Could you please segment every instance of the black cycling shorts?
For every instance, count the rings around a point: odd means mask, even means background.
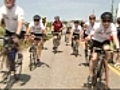
[[[6,36],[12,36],[16,33],[15,32],[11,32],[8,30],[6,30],[5,33]],[[24,36],[26,32],[25,31],[21,31],[20,36],[19,34],[19,39],[24,39]]]
[[[59,33],[62,33],[62,31],[55,31],[57,30],[53,31],[53,36],[58,36]]]
[[[74,39],[79,39],[80,37],[80,35],[76,33],[73,33],[73,36],[75,36]]]
[[[35,36],[34,40],[41,40],[43,36],[43,34],[42,34],[30,33],[33,34]]]
[[[102,43],[96,40],[94,40],[92,39],[90,47],[90,48],[92,51],[94,47],[102,48],[104,46],[102,45],[109,44],[110,46],[110,41],[108,40],[106,40],[103,42]]]
[[[84,30],[84,39],[88,36],[85,32]]]

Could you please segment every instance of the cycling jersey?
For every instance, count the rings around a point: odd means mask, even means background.
[[[60,30],[63,26],[62,22],[60,21],[56,21],[53,23],[54,31],[60,31]]]
[[[72,28],[73,32],[73,33],[78,34],[80,33],[81,29],[82,29],[80,25],[77,26],[79,27],[75,27],[74,24]]]
[[[8,30],[10,32],[15,32],[17,30],[18,22],[19,20],[23,20],[24,18],[24,13],[23,9],[18,6],[15,5],[12,9],[8,9],[6,6],[2,6],[0,9],[0,22],[2,18],[3,19],[5,20],[6,30]]]
[[[87,22],[86,24],[87,26],[87,30],[86,28],[85,34],[88,35],[90,34],[90,32],[97,23],[95,22],[93,27],[90,23],[91,22]]]
[[[29,24],[29,28],[31,28],[31,32],[37,34],[42,34],[42,33],[45,28],[42,23],[43,22],[39,22],[39,24],[37,25],[34,24],[34,21],[33,21]]]
[[[91,32],[91,35],[93,35],[92,39],[102,43],[103,42],[107,40],[108,40],[110,35],[117,35],[117,32],[116,27],[112,22],[106,31],[104,31],[104,27],[103,27],[102,23],[99,23],[96,25],[95,26]]]

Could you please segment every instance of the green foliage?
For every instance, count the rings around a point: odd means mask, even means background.
[[[52,24],[52,22],[48,22],[46,26],[50,28],[51,28]]]
[[[68,21],[62,21],[63,24],[67,25],[68,23]]]
[[[0,29],[0,36],[3,36],[5,33],[5,28],[1,26]]]

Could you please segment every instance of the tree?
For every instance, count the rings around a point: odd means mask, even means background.
[[[52,22],[48,22],[46,26],[50,28],[51,28],[52,24]]]

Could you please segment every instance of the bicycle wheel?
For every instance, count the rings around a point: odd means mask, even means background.
[[[97,66],[98,70],[97,77],[99,78],[99,82],[101,82],[102,78],[102,75],[104,71],[104,63],[102,59],[98,61],[98,68]]]
[[[21,75],[22,69],[22,64],[23,56],[20,56],[20,54],[16,53],[16,56],[14,64],[15,66],[14,76],[15,80],[19,80]]]
[[[36,63],[37,57],[35,53],[35,52],[34,48],[32,51],[31,49],[30,56],[30,61],[29,68],[31,72],[33,70],[33,66],[36,66]]]
[[[11,72],[10,69],[10,63],[7,55],[3,53],[2,57],[3,56],[2,58],[1,67],[3,70],[1,70],[2,75],[3,73],[2,77],[2,81],[0,82],[7,83],[9,81],[10,81]],[[3,68],[3,66],[4,66],[4,67]]]
[[[54,39],[53,42],[53,46],[54,44],[53,49],[56,53],[58,45],[57,39]]]

